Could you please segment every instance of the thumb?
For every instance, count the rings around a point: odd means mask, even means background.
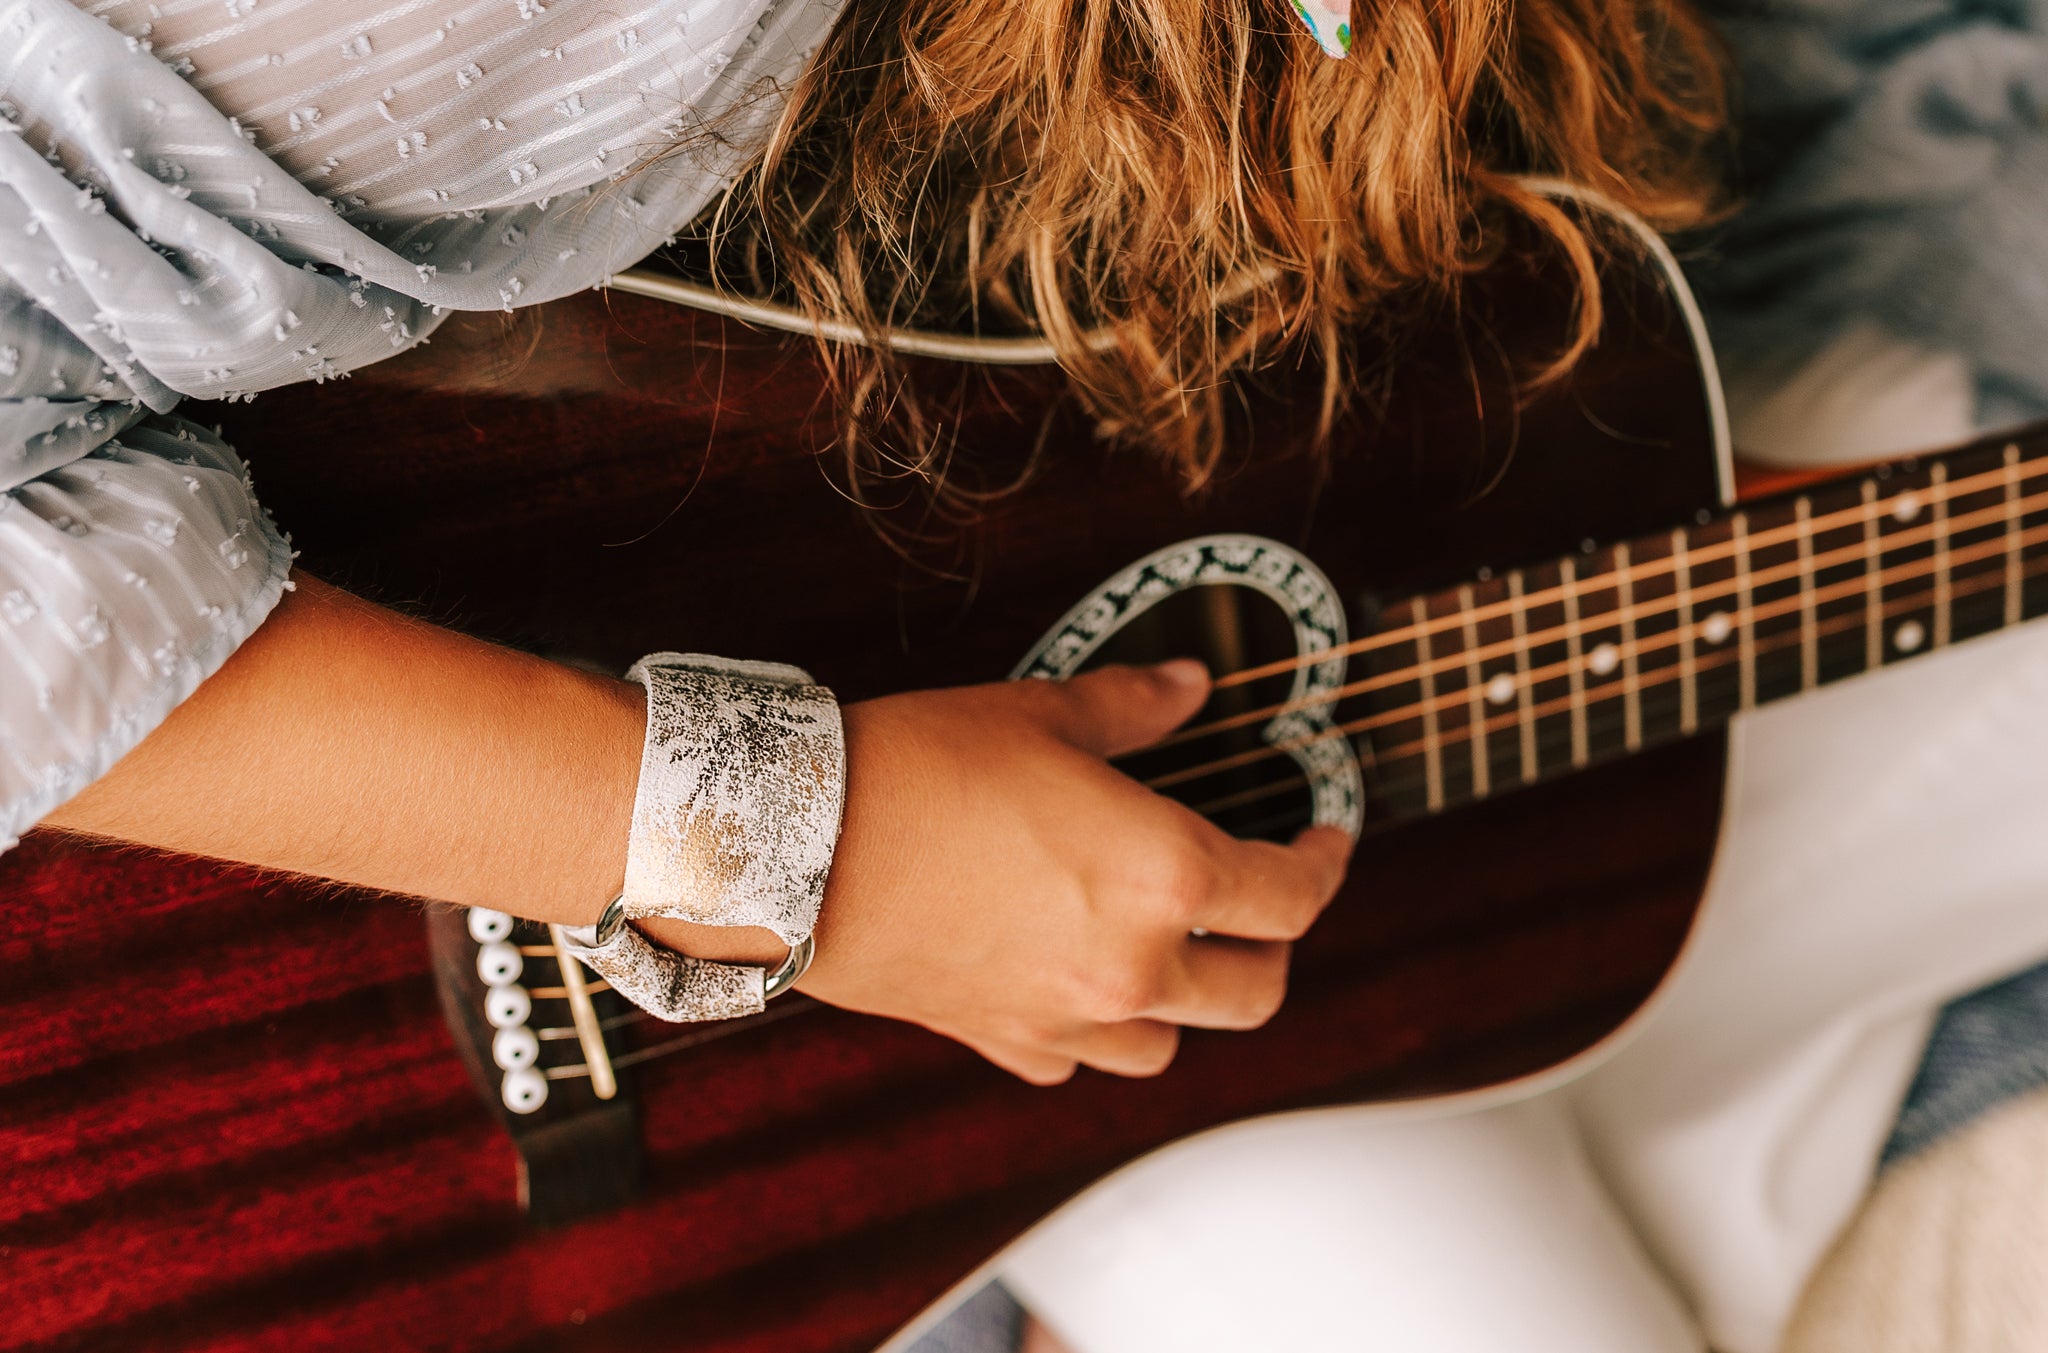
[[[1204,705],[1210,691],[1210,678],[1205,666],[1197,660],[1184,658],[1144,667],[1109,666],[1071,678],[1062,685],[1064,712],[1059,733],[1072,745],[1105,757],[1114,757],[1152,744],[1176,729]]]

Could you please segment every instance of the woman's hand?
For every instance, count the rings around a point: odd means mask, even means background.
[[[1185,807],[1146,789],[1105,762],[1162,738],[1203,705],[1209,683],[1199,664],[1185,660],[1151,668],[1107,668],[1064,683],[1029,681],[897,695],[845,708],[850,796],[817,931],[817,957],[801,988],[832,1004],[916,1022],[958,1039],[1027,1081],[1062,1082],[1080,1063],[1123,1075],[1156,1075],[1173,1059],[1181,1026],[1244,1030],[1264,1023],[1282,1003],[1290,946],[1312,923],[1342,881],[1351,841],[1335,828],[1312,828],[1289,846],[1235,840]]]
[[[1202,706],[1208,684],[1197,663],[1107,669],[1061,684],[1033,681],[905,694],[846,707],[849,798],[804,990],[835,1004],[921,1023],[959,1039],[1027,1080],[1057,1082],[1082,1063],[1125,1074],[1157,1073],[1174,1055],[1178,1026],[1248,1028],[1270,1017],[1284,993],[1288,943],[1307,928],[1338,886],[1350,844],[1340,831],[1311,830],[1289,847],[1237,840],[1109,767],[1105,758],[1155,742]],[[573,924],[592,922],[619,884],[646,721],[639,687],[551,664],[397,616],[302,577],[291,595],[223,667],[107,775],[49,817],[54,826]],[[787,950],[768,932],[658,921],[643,928],[687,954],[774,964]]]

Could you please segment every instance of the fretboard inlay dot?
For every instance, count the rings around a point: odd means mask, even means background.
[[[2048,614],[2048,420],[2021,442],[1961,447],[1930,466],[1913,464],[1749,501],[1737,509],[1695,515],[1692,525],[1582,548],[1395,604],[1406,621],[1378,642],[1363,689],[1372,699],[1346,731],[1360,730],[1360,758],[1385,802],[1381,818],[1432,813],[1724,726],[1741,713]]]

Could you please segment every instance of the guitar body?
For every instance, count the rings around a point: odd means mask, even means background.
[[[633,1068],[645,1187],[626,1207],[550,1228],[532,1225],[517,1206],[515,1148],[443,1023],[417,908],[220,866],[31,836],[0,867],[0,1349],[583,1349],[839,1351],[870,1349],[1024,1227],[1115,1165],[1189,1131],[1280,1108],[1476,1090],[1556,1067],[1608,1036],[1658,987],[1692,924],[1718,831],[1724,744],[1711,734],[1367,836],[1345,891],[1301,948],[1288,1008],[1256,1034],[1191,1034],[1169,1074],[1139,1082],[1086,1073],[1052,1091],[1026,1087],[925,1031],[809,1004]],[[1277,541],[1319,569],[1354,636],[1372,627],[1375,600],[1675,523],[1722,504],[1728,473],[1693,335],[1655,268],[1615,269],[1605,340],[1569,383],[1521,403],[1502,333],[1540,352],[1562,332],[1563,295],[1540,268],[1505,266],[1476,290],[1464,324],[1417,348],[1385,390],[1362,396],[1323,460],[1285,401],[1247,417],[1248,454],[1193,499],[1145,458],[1104,452],[1061,401],[1053,372],[964,370],[956,488],[989,489],[1036,457],[1022,490],[935,512],[918,483],[872,483],[870,513],[836,490],[828,404],[807,346],[649,300],[589,294],[544,307],[537,334],[489,317],[452,320],[431,346],[338,383],[278,391],[218,413],[315,574],[504,641],[618,668],[648,649],[682,648],[799,662],[851,701],[892,690],[1004,678],[1076,607],[1133,562],[1199,536]],[[1179,646],[1170,625],[1129,636],[1133,655]],[[664,1037],[642,1024],[620,1046]]]

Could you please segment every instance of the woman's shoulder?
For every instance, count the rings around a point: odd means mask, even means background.
[[[440,0],[386,8],[321,5],[302,0],[79,0],[82,7],[181,74],[249,141],[345,215],[390,221],[425,222],[556,199],[618,178],[700,131],[717,141],[720,122],[748,104],[735,90],[787,84],[836,15],[836,5],[816,0],[659,0],[629,8],[583,0]]]

